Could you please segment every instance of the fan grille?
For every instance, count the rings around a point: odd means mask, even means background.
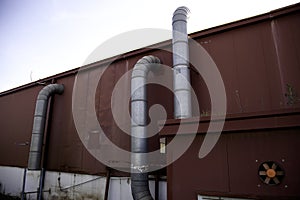
[[[273,161],[266,161],[268,162],[263,162],[259,167],[258,174],[262,182],[263,182],[268,185],[277,185],[281,183],[283,178],[285,174],[283,169],[282,168],[279,164]]]

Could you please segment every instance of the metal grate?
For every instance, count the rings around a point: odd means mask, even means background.
[[[259,167],[258,174],[262,182],[263,182],[268,185],[277,185],[281,183],[283,178],[285,174],[283,168],[279,166],[279,164],[273,161],[266,161],[268,162],[263,162]]]

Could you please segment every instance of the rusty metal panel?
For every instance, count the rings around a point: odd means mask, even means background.
[[[221,34],[213,35],[208,37],[202,38],[197,40],[206,50],[210,55],[216,64],[222,76],[224,83],[226,91],[227,97],[228,113],[236,113],[241,112],[239,101],[236,95],[236,91],[239,86],[237,78],[236,69],[237,68],[236,63],[236,57],[234,53],[234,46],[233,37],[234,31],[228,31],[230,32],[225,32]],[[208,101],[210,103],[209,94],[206,88],[200,88],[196,95],[200,95],[199,100],[202,108],[204,106],[204,111],[210,111],[210,104],[207,106],[203,105],[205,101],[201,100],[206,97],[206,102]],[[200,83],[203,81],[194,81],[192,85],[198,86],[198,85],[202,86],[206,84]],[[193,54],[192,54],[194,56],[198,56]]]
[[[266,196],[275,198],[284,197],[300,197],[300,193],[299,189],[300,185],[300,175],[299,171],[300,163],[298,156],[300,141],[299,128],[295,129],[276,130],[268,131],[259,131],[234,134],[227,134],[228,146],[228,161],[231,193],[240,194],[250,194],[258,196]],[[259,165],[266,161],[274,161],[278,163],[285,172],[285,176],[279,185],[268,185],[261,181],[258,174]]]
[[[259,111],[277,109],[284,107],[283,102],[284,93],[281,89],[280,76],[275,49],[272,37],[271,27],[269,22],[262,22],[262,23],[240,28],[198,39],[197,40],[209,53],[218,67],[223,79],[226,88],[228,113],[254,112]],[[209,110],[209,101],[207,88],[201,79],[194,75],[192,78],[196,79],[193,84],[198,96],[201,106]],[[192,51],[191,56],[197,57]]]
[[[0,165],[16,166],[25,167],[27,166],[29,147],[32,129],[33,117],[35,106],[35,101],[39,91],[43,86],[35,86],[18,92],[9,94],[1,97],[0,100],[0,112],[1,110],[0,119],[1,134],[0,145]]]
[[[195,140],[191,146],[184,154],[184,155],[167,168],[168,182],[168,198],[173,200],[180,199],[195,199],[195,193],[204,194],[239,197],[248,198],[246,197],[259,198],[275,198],[282,199],[286,198],[295,199],[299,198],[300,194],[298,189],[300,185],[299,172],[300,163],[297,158],[300,143],[299,128],[292,128],[294,129],[275,130],[266,131],[266,130],[222,134],[217,144],[212,151],[203,160],[198,158],[199,149],[203,141],[204,135],[197,135]],[[260,180],[258,173],[260,164],[266,161],[274,161],[280,164],[286,174],[281,183],[275,186],[267,185]],[[169,142],[173,137],[168,137]]]
[[[47,168],[55,170],[56,169],[64,171],[74,168],[74,163],[77,163],[81,156],[77,151],[71,151],[79,148],[77,147],[78,141],[76,131],[73,124],[71,106],[72,88],[74,77],[70,76],[59,80],[57,82],[64,85],[65,89],[63,94],[59,96],[54,96],[52,106],[51,113],[51,117],[49,123],[49,128],[47,133],[49,146],[48,153],[46,156],[47,162]],[[73,158],[73,160],[70,159]]]
[[[270,87],[269,89],[268,80],[267,67],[264,61],[264,55],[262,43],[261,32],[261,24],[257,25],[254,25],[239,29],[237,31],[234,35],[234,39],[235,51],[234,53],[236,58],[237,76],[239,88],[236,91],[241,103],[241,108],[243,112],[253,112],[265,110],[270,110],[271,100],[269,93]],[[272,66],[275,70],[274,66]]]
[[[197,135],[194,141],[188,150],[184,154],[184,155],[174,162],[174,163],[167,167],[168,185],[168,199],[176,200],[189,199],[196,199],[196,191],[219,191],[225,193],[229,192],[229,184],[228,186],[229,178],[228,174],[227,151],[226,136],[222,135],[219,141],[210,154],[206,157],[202,159],[199,159],[198,154],[199,150],[204,138],[204,135]],[[169,137],[167,139],[169,143],[172,138]],[[167,154],[168,158],[173,155]],[[182,139],[185,137],[190,137],[188,136],[183,136]],[[168,154],[168,148],[167,151]]]
[[[75,171],[93,173],[104,173],[106,169],[105,166],[95,159],[86,149],[79,138],[73,120],[71,104],[72,102],[72,92],[74,80],[74,76],[67,76],[56,81],[65,85],[66,90],[62,96],[54,99],[52,114],[51,127],[49,133],[50,138],[49,143],[48,163],[47,168],[51,170],[70,171]],[[112,115],[111,105],[113,105],[111,98],[113,90],[118,80],[129,70],[133,67],[137,60],[144,55],[137,55],[127,59],[117,60],[109,64],[107,68],[100,66],[89,70],[85,73],[83,82],[79,89],[83,94],[79,104],[84,108],[87,103],[87,99],[91,98],[95,98],[95,109],[97,113],[98,122],[104,131],[107,137],[115,144],[125,150],[130,150],[130,139],[129,135],[121,130],[116,124]],[[169,103],[173,96],[171,91],[166,91],[166,89],[155,85],[148,86],[149,106],[158,103],[165,106],[169,119],[173,114],[173,104]],[[171,53],[163,51],[152,50],[151,54],[156,55],[162,59],[164,64],[171,65]],[[118,113],[124,121],[122,123],[127,124],[130,128],[130,118],[127,118],[124,111],[130,107],[125,105],[125,101],[121,98],[121,107]],[[150,138],[149,145],[150,150],[156,150],[159,146],[159,140],[158,136]],[[99,73],[101,70],[103,73],[97,87],[95,97],[92,92],[90,83],[94,80],[99,79]],[[90,135],[91,145],[97,146],[101,145],[105,145],[105,141],[99,144],[99,135]],[[82,126],[88,125],[91,111],[87,110],[83,116],[81,116]],[[130,92],[130,75],[129,73],[125,84],[122,86],[125,92]],[[159,94],[167,94],[165,95],[157,95]],[[86,130],[92,132],[91,130]]]
[[[271,28],[274,40],[274,44],[276,48],[276,51],[278,59],[278,63],[281,75],[281,82],[283,90],[286,95],[285,106],[290,107],[300,107],[300,81],[299,77],[300,71],[300,37],[299,39],[300,31],[300,11],[294,13],[280,18],[274,19],[271,23]]]
[[[272,30],[270,22],[266,23],[263,23],[260,30],[261,43],[262,47],[263,55],[264,59],[261,61],[265,63],[266,71],[265,78],[267,82],[268,92],[270,98],[269,101],[269,106],[270,110],[275,110],[280,109],[285,107],[284,104],[284,91],[282,90],[281,83],[281,76],[279,67],[278,62],[278,58],[276,52],[276,48],[274,42]]]
[[[238,29],[231,30],[226,32],[196,39],[208,52],[218,67],[225,85],[227,97],[228,113],[255,112],[283,108],[284,94],[281,87],[280,76],[275,48],[273,41],[271,28],[269,22],[263,22],[263,23],[252,25]],[[192,73],[192,83],[200,104],[201,112],[205,113],[210,110],[210,100],[208,90],[200,74]],[[192,50],[190,56],[195,58],[196,56]]]
[[[106,170],[105,166],[95,159],[86,149],[79,138],[73,120],[71,104],[72,102],[72,92],[74,80],[74,76],[69,76],[57,80],[58,83],[64,84],[66,89],[63,95],[54,99],[51,122],[51,126],[49,132],[49,144],[48,163],[47,168],[51,170],[70,171],[75,171],[93,173],[102,173]],[[113,118],[111,108],[111,96],[116,83],[127,71],[133,67],[135,63],[142,55],[138,55],[128,59],[124,59],[113,62],[106,68],[100,66],[87,71],[84,78],[85,84],[83,83],[79,89],[84,93],[80,101],[83,108],[88,103],[86,99],[91,98],[95,98],[95,108],[97,113],[98,121],[108,138],[116,145],[126,150],[130,150],[130,138],[128,134],[123,132],[116,124]],[[165,91],[165,89],[153,85],[149,87],[149,107],[155,103],[166,105],[168,117],[172,117],[172,113],[173,105],[168,103],[173,98],[171,91]],[[99,79],[99,71],[104,71],[100,80],[94,97],[91,90],[90,83],[94,80]],[[130,125],[130,119],[125,117],[124,109],[129,109],[129,105],[121,104],[121,110],[117,113],[123,117],[125,124]],[[158,140],[158,136],[150,138],[149,144],[150,149],[156,150],[159,145]],[[165,53],[152,51],[165,61],[170,62],[171,58],[170,53]],[[90,135],[91,145],[97,146],[100,145],[105,145],[105,143],[96,143],[100,140],[98,135]],[[89,123],[90,111],[87,110],[81,119],[84,126]],[[128,73],[127,82],[123,85],[125,92],[129,92],[130,84],[130,75]],[[167,97],[163,95],[156,95],[165,93]],[[91,130],[86,130],[91,132]]]

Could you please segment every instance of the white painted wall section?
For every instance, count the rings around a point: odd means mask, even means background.
[[[104,198],[106,183],[106,177],[102,176],[80,174],[48,171],[45,174],[45,180],[43,192],[43,198],[50,200],[58,200],[62,199],[75,200],[103,200]],[[23,184],[24,168],[0,166],[0,193],[6,194],[12,196],[16,196],[21,197],[22,188]],[[108,200],[132,200],[131,189],[131,182],[130,177],[111,177],[109,189],[109,193]],[[33,170],[27,171],[26,176],[25,188],[26,198],[28,200],[37,200],[37,193],[39,185],[40,171]],[[167,200],[167,185],[166,181],[160,181],[159,186],[159,200]],[[154,198],[155,188],[155,182],[151,180],[149,184],[151,193]]]
[[[5,194],[7,194],[13,196],[20,196],[20,194],[22,190],[22,183],[23,179],[24,169],[16,167],[6,167],[0,166],[0,193]]]

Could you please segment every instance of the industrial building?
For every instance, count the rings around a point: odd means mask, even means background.
[[[188,44],[181,35],[184,30],[178,29],[180,33],[171,41],[166,41],[103,60],[49,77],[0,93],[0,125],[1,129],[0,144],[0,193],[27,199],[132,199],[132,194],[141,199],[179,200],[190,199],[300,199],[300,162],[297,156],[300,146],[300,3],[263,14],[190,34]],[[173,91],[158,84],[149,84],[141,89],[132,80],[141,78],[144,85],[148,71],[141,75],[141,70],[147,70],[151,63],[172,67],[174,74]],[[154,127],[159,133],[147,139],[138,139],[127,134],[115,120],[114,109],[116,108],[121,124],[138,134],[149,122],[147,109],[159,103],[164,108],[165,113],[155,118]],[[140,153],[153,152],[158,151],[166,164],[153,164],[142,165],[144,157],[139,157]],[[110,151],[111,145],[109,141],[125,151],[135,153],[130,164],[113,158],[118,156],[118,152]],[[121,78],[131,69],[132,77],[124,78],[118,95],[125,96],[114,103],[114,90]],[[176,140],[178,146],[190,143],[182,155],[176,157],[178,152],[167,145]],[[186,21],[176,17],[184,17],[185,7],[176,10],[173,17],[173,29],[178,21]],[[211,63],[215,64],[220,76],[208,76],[205,64],[210,67]],[[177,91],[189,91],[187,80],[191,82],[192,92],[189,105],[185,105],[186,96]],[[138,197],[140,181],[146,189],[149,181],[150,193],[143,189],[145,197]],[[210,55],[205,62],[201,59],[205,58],[206,54],[200,55],[193,40]],[[218,82],[217,77],[221,77],[225,93],[218,90],[213,91]],[[101,128],[90,129],[93,112]],[[225,111],[212,108],[225,97]],[[108,163],[100,162],[101,155],[112,155]],[[164,75],[164,72],[150,72],[150,79]],[[132,88],[142,91],[130,94],[119,94]],[[185,67],[181,61],[183,54],[190,58]],[[181,74],[191,74],[187,79],[181,80]],[[129,173],[126,167],[143,173]],[[136,112],[134,104],[144,105]],[[135,124],[131,122],[144,118],[142,122]],[[146,91],[147,95],[142,97],[138,94]],[[134,120],[127,116],[129,109]],[[188,53],[181,52],[186,46]],[[130,95],[131,99],[126,99],[125,95]],[[175,51],[180,55],[176,59]],[[95,89],[91,86],[97,82]],[[179,42],[182,46],[176,46]]]

